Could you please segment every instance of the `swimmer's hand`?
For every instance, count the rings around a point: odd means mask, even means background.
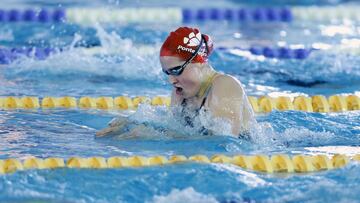
[[[108,127],[96,132],[96,137],[101,137],[114,136],[119,139],[123,139],[144,138],[153,138],[157,136],[166,137],[179,138],[188,137],[176,131],[164,128],[155,127],[151,125],[144,123],[137,123],[128,119],[127,117],[118,117],[109,122]]]
[[[161,138],[159,137],[166,138],[164,137],[181,138],[185,136],[183,135],[182,135],[177,132],[167,129],[158,129],[155,127],[142,123],[137,125],[128,131],[116,136],[114,136],[118,139],[134,139],[139,138],[146,139]]]
[[[129,122],[127,118],[125,117],[119,117],[115,119],[114,119],[109,123],[109,127],[108,127],[97,132],[96,133],[96,137],[101,137],[113,135],[119,134],[122,130]]]
[[[121,139],[129,139],[140,138],[138,137],[144,138],[151,137],[152,133],[154,133],[154,130],[152,128],[148,128],[147,126],[143,124],[139,124],[127,132],[125,132],[117,136],[116,137],[116,138]]]

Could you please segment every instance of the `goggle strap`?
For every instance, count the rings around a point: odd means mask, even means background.
[[[203,37],[206,48],[206,53],[209,54],[209,50],[207,41],[205,37],[206,36],[202,34],[202,39]]]

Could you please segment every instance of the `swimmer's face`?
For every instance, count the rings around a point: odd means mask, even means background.
[[[169,82],[173,85],[174,90],[177,95],[182,97],[185,98],[190,98],[196,95],[200,87],[201,79],[200,75],[201,73],[199,66],[199,63],[189,63],[185,68],[181,74],[177,76],[172,75],[168,75]],[[166,71],[174,67],[184,65],[185,61],[177,57],[167,56],[162,56],[164,57],[160,57],[160,62],[162,66],[162,69]]]

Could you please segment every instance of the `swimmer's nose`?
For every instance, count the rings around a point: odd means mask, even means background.
[[[178,82],[178,81],[175,76],[169,75],[169,82],[172,84],[174,84]]]

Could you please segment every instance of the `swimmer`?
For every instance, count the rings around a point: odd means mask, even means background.
[[[209,112],[213,118],[220,118],[227,121],[231,126],[231,134],[236,137],[250,130],[250,125],[255,121],[253,111],[243,87],[239,80],[232,76],[215,71],[208,62],[208,58],[213,50],[213,42],[209,36],[201,33],[197,28],[180,27],[169,35],[163,44],[160,51],[160,61],[163,71],[168,77],[169,82],[173,87],[171,98],[171,107],[180,108],[180,112],[184,125],[193,127],[194,123],[194,119],[198,116],[200,111]],[[102,136],[110,134],[121,133],[127,124],[127,119],[122,117],[110,123],[109,127],[97,132],[96,136]],[[211,130],[204,127],[198,132],[205,135],[212,134]],[[135,130],[136,133],[140,129],[147,129],[145,125],[140,124]]]

